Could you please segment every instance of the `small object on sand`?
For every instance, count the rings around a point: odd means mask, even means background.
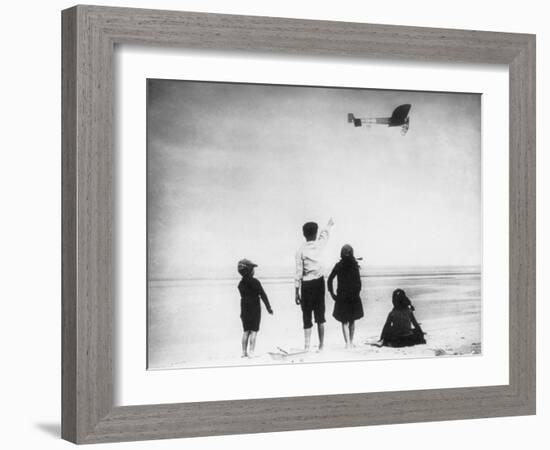
[[[435,356],[443,356],[449,354],[443,349],[436,349],[434,350]]]
[[[306,351],[302,350],[293,352],[289,352],[283,349],[284,348],[277,347],[278,352],[268,352],[269,355],[275,360],[293,362],[300,357],[299,361],[303,363],[303,355],[307,353]]]
[[[380,348],[383,346],[383,341],[380,339],[378,339],[374,338],[373,341],[365,341],[365,345],[367,345],[374,346]]]

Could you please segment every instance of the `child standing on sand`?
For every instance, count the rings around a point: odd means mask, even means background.
[[[329,238],[330,231],[335,222],[331,218],[324,229],[323,228],[317,237],[318,225],[314,222],[308,222],[303,225],[302,230],[306,242],[300,247],[296,253],[295,300],[296,305],[301,305],[304,333],[304,349],[309,352],[313,324],[312,314],[317,325],[319,341],[319,351],[323,351],[324,337],[325,309],[325,290],[324,273],[322,261],[323,253]]]
[[[334,306],[333,317],[341,323],[346,348],[352,347],[353,343],[355,327],[355,321],[363,317],[364,313],[360,296],[361,286],[361,281],[358,263],[354,256],[353,248],[349,245],[344,245],[341,250],[341,260],[334,267],[328,279],[328,289],[332,298],[335,302]],[[337,293],[334,292],[333,283],[334,278],[337,278]]]
[[[254,277],[254,268],[258,266],[248,259],[243,259],[238,262],[238,271],[242,278],[238,285],[238,289],[241,297],[241,317],[243,329],[242,344],[242,357],[252,357],[254,353],[257,333],[259,329],[261,317],[261,312],[260,297],[263,302],[269,314],[273,314],[268,298],[259,280]]]

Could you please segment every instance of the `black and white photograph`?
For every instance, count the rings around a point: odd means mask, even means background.
[[[334,450],[344,445],[369,450],[452,450],[545,448],[550,420],[550,307],[550,196],[550,113],[550,29],[544,1],[440,3],[434,0],[380,2],[344,1],[103,0],[89,3],[29,1],[3,3],[2,50],[2,252],[2,449],[67,450],[70,445],[92,445],[91,450],[283,450]]]
[[[147,79],[147,368],[151,370],[281,364],[296,364],[412,358],[470,357],[482,354],[482,304],[481,94],[477,93],[386,90],[371,88],[279,85],[182,80]]]

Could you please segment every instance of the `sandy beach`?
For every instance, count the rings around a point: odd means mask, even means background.
[[[254,358],[241,358],[240,340],[242,332],[239,310],[238,280],[189,280],[153,281],[149,283],[148,316],[148,369],[165,369],[265,364],[282,364],[446,356],[473,355],[481,353],[481,274],[470,271],[452,271],[438,270],[394,274],[378,273],[362,276],[363,289],[361,296],[365,312],[364,318],[356,322],[355,348],[345,350],[340,325],[332,316],[333,300],[326,294],[327,318],[324,352],[316,352],[317,339],[314,331],[313,350],[306,354],[300,352],[303,345],[303,334],[300,310],[294,303],[293,282],[291,278],[267,278],[258,273],[257,278],[261,280],[274,310],[274,315],[270,316],[264,309]],[[405,289],[416,309],[416,316],[426,333],[427,344],[405,348],[379,348],[369,345],[377,340],[391,306],[391,292],[398,287]],[[284,351],[297,355],[284,357]]]

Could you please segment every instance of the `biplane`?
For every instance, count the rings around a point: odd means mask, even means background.
[[[411,108],[411,104],[402,104],[395,108],[390,117],[362,118],[355,117],[353,113],[348,113],[348,123],[352,123],[356,127],[360,127],[365,124],[368,127],[373,124],[383,124],[389,127],[401,127],[401,134],[405,135],[409,128],[409,113]]]

